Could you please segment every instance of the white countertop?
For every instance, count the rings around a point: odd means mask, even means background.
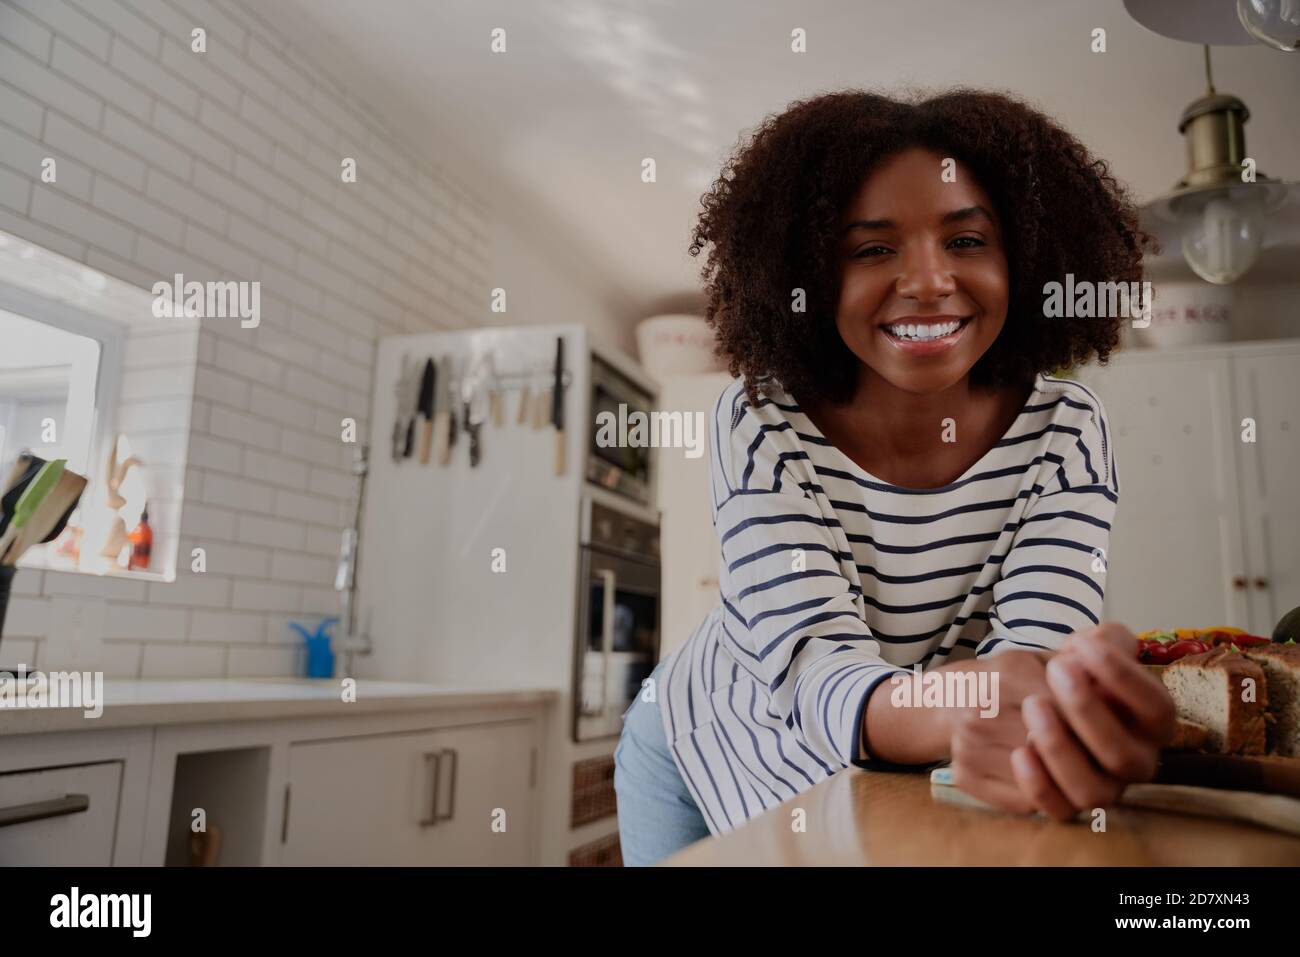
[[[474,688],[364,679],[357,679],[354,701],[343,702],[340,679],[249,679],[105,680],[103,714],[89,719],[81,708],[56,708],[0,707],[0,736],[53,731],[88,731],[115,727],[317,716],[341,716],[464,707],[483,707],[550,703],[558,698],[558,690],[542,688]]]

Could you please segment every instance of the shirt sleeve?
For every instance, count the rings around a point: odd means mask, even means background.
[[[1070,634],[1101,623],[1110,532],[1116,510],[1120,488],[1104,411],[1094,399],[1083,414],[1058,429],[1068,440],[1061,443],[1062,461],[1048,483],[1050,490],[1038,497],[1024,514],[993,591],[994,600],[989,615],[991,631],[975,650],[978,658],[1016,650],[1057,650]]]
[[[713,460],[716,528],[721,546],[720,582],[723,607],[724,639],[739,664],[768,689],[773,712],[800,735],[806,748],[827,764],[876,766],[864,750],[861,732],[863,708],[878,684],[903,669],[885,662],[863,616],[860,596],[841,568],[841,560],[853,561],[835,517],[824,513],[812,495],[806,454],[800,450],[791,425],[772,405],[751,409],[738,385],[723,395],[715,421]]]

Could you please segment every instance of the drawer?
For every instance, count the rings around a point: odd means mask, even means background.
[[[65,767],[20,771],[0,774],[0,865],[83,866],[110,866],[112,861],[123,767],[119,761]]]

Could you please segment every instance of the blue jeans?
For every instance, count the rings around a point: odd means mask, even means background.
[[[674,762],[663,726],[658,700],[647,702],[639,694],[624,715],[624,726],[615,754],[615,784],[621,850],[624,866],[646,866],[658,863],[678,850],[710,834],[709,829]],[[662,668],[661,664],[651,674],[657,693]]]

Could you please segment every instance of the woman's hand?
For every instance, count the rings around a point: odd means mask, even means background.
[[[1038,807],[1029,796],[1022,792],[1013,770],[1012,754],[1027,745],[1027,732],[1022,713],[1025,700],[1051,695],[1046,675],[1047,653],[1012,651],[974,663],[969,670],[995,672],[998,676],[998,710],[995,716],[981,717],[976,709],[953,714],[950,748],[954,784],[972,796],[998,807],[1020,813],[1031,813]]]
[[[1055,657],[1022,652],[1008,653],[989,660],[985,667],[998,671],[1001,706],[996,717],[982,718],[970,711],[959,717],[951,733],[954,782],[973,796],[1008,810],[1027,813],[1038,810],[1060,819],[1072,818],[1079,810],[1112,804],[1127,783],[1151,779],[1159,747],[1172,737],[1174,710],[1166,690],[1136,662],[1134,636],[1120,625],[1105,625],[1074,635]]]
[[[1111,805],[1129,782],[1149,781],[1154,775],[1159,749],[1171,739],[1175,722],[1175,708],[1164,686],[1136,661],[1136,637],[1121,625],[1108,624],[1074,635],[1045,668],[1051,695],[1033,695],[1021,705],[1028,736],[1026,745],[1015,750],[1010,760],[1019,790],[1039,810],[1061,819],[1072,817],[1080,810]]]

